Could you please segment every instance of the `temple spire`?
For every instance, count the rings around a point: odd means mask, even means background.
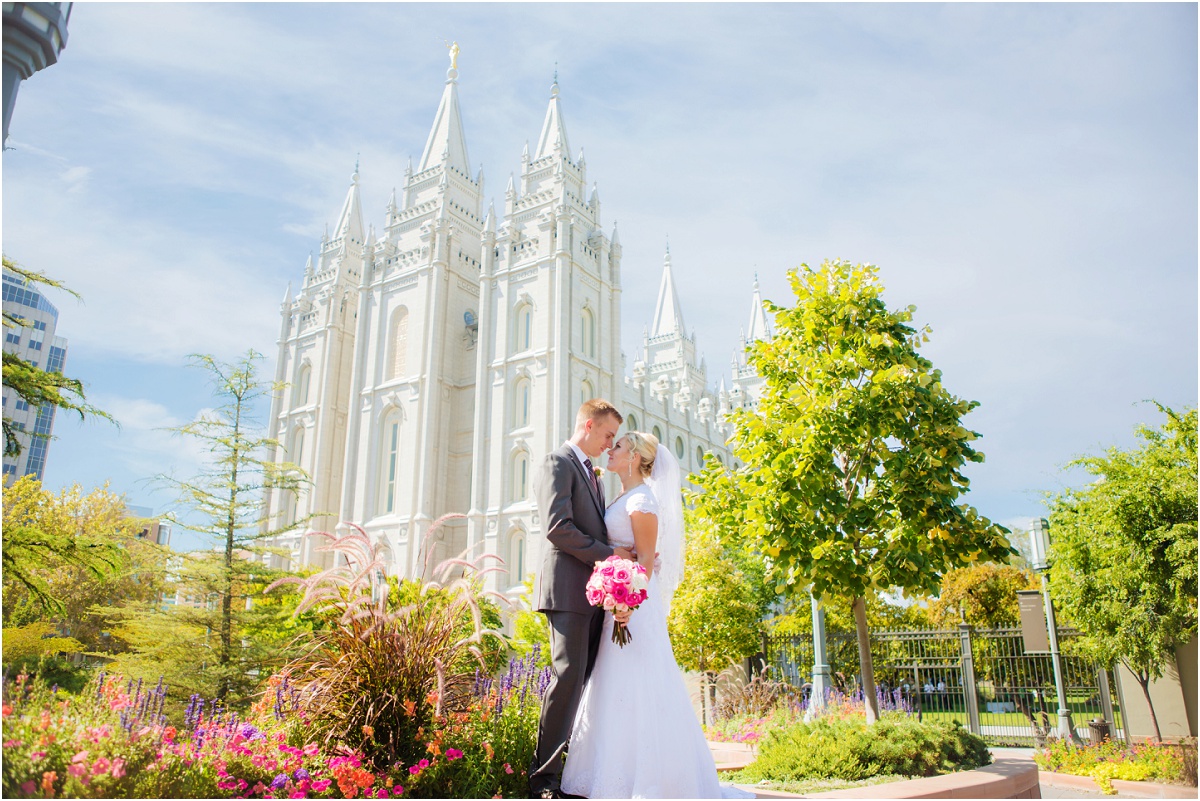
[[[346,238],[362,242],[364,237],[364,232],[358,184],[359,176],[357,164],[351,179],[351,185],[342,209],[335,231],[334,238]]]
[[[534,157],[535,160],[553,154],[557,146],[563,153],[569,154],[570,150],[559,98],[557,75],[551,88],[551,97]]]
[[[651,336],[655,337],[674,333],[677,329],[681,332],[685,331],[682,314],[672,275],[670,253],[668,244],[664,260],[664,266],[652,329]]]
[[[754,283],[751,315],[746,338],[747,342],[759,340],[769,340],[771,336],[765,311],[759,289],[759,283],[756,273]]]
[[[444,153],[448,161],[449,166],[458,170],[465,175],[470,176],[469,158],[462,123],[457,91],[457,69],[453,64],[448,71],[444,91],[428,138],[418,166],[418,172],[437,166],[442,160]],[[457,50],[452,54],[457,57]]]

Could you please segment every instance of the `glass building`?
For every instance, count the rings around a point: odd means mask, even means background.
[[[3,276],[3,309],[6,315],[19,318],[23,324],[5,327],[4,351],[18,356],[36,367],[52,372],[62,372],[67,354],[67,339],[55,335],[59,311],[38,290],[29,286],[23,277],[6,272]],[[17,432],[22,452],[15,457],[3,456],[4,484],[9,484],[20,476],[31,475],[42,481],[56,410],[54,406],[35,407],[25,402],[9,386],[3,387],[3,416]]]

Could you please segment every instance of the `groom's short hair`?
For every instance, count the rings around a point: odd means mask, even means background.
[[[624,422],[623,416],[610,402],[601,398],[594,398],[584,402],[580,407],[577,414],[575,426],[576,430],[582,429],[587,420],[595,420],[608,415],[614,416],[619,424]]]

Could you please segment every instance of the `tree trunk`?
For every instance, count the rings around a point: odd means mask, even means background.
[[[873,672],[868,628],[865,607],[865,599],[861,597],[856,597],[853,603],[853,609],[856,627],[859,655],[859,660],[865,711],[867,724],[872,726],[879,718],[879,711]]]
[[[715,716],[717,681],[717,674],[712,671],[707,671],[705,675],[707,683],[708,701],[708,707],[710,719],[710,725],[715,724],[716,720]]]
[[[1148,707],[1156,741],[1161,743],[1162,739],[1158,721],[1152,700],[1149,691],[1150,676],[1148,672],[1136,671],[1132,671],[1142,690]]]

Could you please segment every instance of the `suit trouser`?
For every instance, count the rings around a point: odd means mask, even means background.
[[[543,611],[550,623],[550,637],[552,677],[544,697],[539,725],[537,746],[529,780],[531,790],[536,795],[546,788],[559,788],[563,766],[563,758],[586,681],[594,665],[604,621],[604,611],[598,608],[586,613],[559,611]]]

